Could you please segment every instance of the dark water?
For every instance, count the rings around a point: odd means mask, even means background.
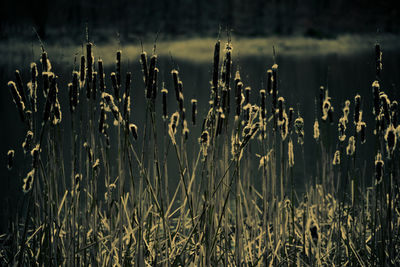
[[[302,167],[295,170],[295,176],[299,184],[303,183],[315,173],[315,163],[317,148],[312,137],[312,129],[315,117],[315,109],[314,100],[318,96],[319,88],[322,84],[328,88],[335,111],[333,128],[335,128],[345,100],[349,99],[353,103],[354,96],[358,93],[362,96],[362,101],[364,113],[363,117],[367,124],[368,133],[367,142],[360,150],[360,160],[365,162],[367,173],[371,173],[374,155],[372,137],[371,132],[373,128],[372,107],[372,92],[371,85],[375,78],[375,68],[374,51],[372,47],[370,51],[349,55],[336,54],[320,55],[277,56],[276,60],[279,67],[279,94],[285,97],[287,108],[291,106],[297,113],[298,108],[305,121],[305,132],[306,178],[303,174]],[[20,69],[25,83],[30,76],[29,69],[30,59],[24,58],[19,63],[11,60],[0,61],[0,83],[2,88],[0,100],[1,128],[0,135],[1,139],[0,152],[2,160],[0,165],[1,185],[0,192],[1,214],[7,214],[4,210],[16,208],[22,201],[21,192],[22,179],[29,170],[29,157],[24,158],[21,146],[25,132],[7,86],[8,81],[14,79],[14,69]],[[190,110],[190,98],[198,98],[199,122],[205,115],[208,108],[212,64],[210,55],[210,63],[199,63],[179,60],[174,63],[167,57],[159,57],[159,82],[164,81],[166,86],[170,93],[168,98],[169,114],[173,113],[177,108],[172,85],[170,71],[174,68],[178,68],[184,85],[184,90],[186,109]],[[266,84],[266,70],[274,64],[270,56],[244,57],[237,58],[233,56],[233,70],[239,69],[244,85],[252,87],[251,102],[258,103],[258,90]],[[400,49],[393,51],[385,51],[383,55],[383,67],[381,87],[388,95],[391,100],[399,99],[400,72]],[[131,71],[133,76],[132,85],[132,119],[140,128],[144,120],[145,103],[143,93],[144,87],[138,58],[130,58],[129,68],[124,57],[123,71]],[[50,56],[55,74],[59,76],[59,92],[63,114],[63,123],[69,126],[70,120],[67,98],[67,83],[70,82],[73,63],[60,65],[55,58]],[[16,165],[10,172],[6,168],[6,154],[9,149],[16,150]],[[106,69],[107,87],[111,88],[109,73],[115,69],[112,65]],[[64,146],[67,156],[69,150],[70,138],[65,134]],[[295,147],[295,161],[301,158],[300,150]],[[0,230],[5,228],[4,217],[0,215]],[[190,133],[199,136],[200,127],[198,126]],[[161,112],[161,99],[159,96],[156,109]],[[5,200],[10,198],[14,200],[11,203]],[[39,89],[39,96],[43,97]]]

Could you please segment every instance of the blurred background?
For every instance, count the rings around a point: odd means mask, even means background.
[[[202,1],[192,0],[176,0],[172,1],[156,0],[151,1],[145,0],[117,0],[113,1],[105,0],[92,1],[86,0],[44,0],[38,1],[22,0],[0,1],[0,38],[21,37],[30,37],[32,33],[32,27],[35,27],[42,38],[60,38],[64,40],[70,38],[75,42],[79,42],[79,37],[86,22],[90,28],[105,41],[113,37],[110,33],[119,32],[121,39],[128,40],[139,37],[143,37],[158,31],[166,36],[172,37],[179,36],[214,36],[219,27],[230,27],[236,35],[244,36],[287,35],[295,34],[320,38],[332,38],[341,33],[369,33],[373,32],[398,33],[400,29],[400,10],[396,0],[384,0],[380,1],[364,0],[300,0],[252,0],[248,1],[238,0],[206,0]]]
[[[287,105],[295,108],[305,119],[306,178],[303,174],[302,163],[295,171],[295,180],[300,189],[315,173],[315,160],[318,149],[312,137],[312,129],[315,118],[314,101],[321,85],[329,89],[335,111],[334,118],[335,122],[340,116],[345,99],[353,100],[356,93],[361,93],[363,101],[364,118],[368,126],[373,124],[371,83],[375,80],[375,61],[374,46],[377,41],[381,43],[383,54],[383,68],[381,86],[391,98],[399,100],[400,68],[400,9],[395,0],[372,1],[368,0],[287,0],[283,1],[203,0],[150,1],[146,0],[100,0],[96,1],[80,0],[0,1],[0,112],[1,124],[0,137],[2,141],[0,145],[0,234],[8,230],[8,219],[18,212],[23,203],[22,180],[29,170],[30,158],[24,155],[21,145],[25,136],[24,126],[21,122],[7,86],[8,81],[15,79],[14,71],[20,69],[24,85],[30,80],[29,67],[31,62],[39,63],[41,49],[38,35],[42,41],[59,81],[60,99],[66,132],[63,136],[67,154],[70,145],[67,83],[71,82],[71,72],[79,66],[76,62],[84,52],[82,45],[86,42],[88,28],[90,40],[94,43],[94,57],[103,59],[106,66],[106,87],[110,88],[110,72],[114,70],[115,52],[122,49],[122,72],[131,71],[133,75],[132,85],[134,122],[140,126],[144,121],[144,87],[139,63],[140,39],[148,54],[152,54],[153,42],[158,35],[157,45],[158,61],[160,71],[159,84],[164,81],[167,89],[173,90],[170,73],[173,68],[178,68],[184,85],[186,105],[192,97],[199,100],[199,122],[207,112],[212,68],[213,47],[218,37],[224,44],[227,40],[226,28],[231,33],[233,48],[233,71],[240,70],[244,85],[253,87],[251,102],[258,103],[258,90],[266,86],[266,71],[273,63],[272,46],[276,51],[276,62],[279,66],[279,94],[285,97]],[[367,143],[373,136],[369,132],[366,145],[360,148],[361,161],[366,164],[363,172],[372,174],[373,146]],[[16,161],[11,172],[6,167],[6,154],[9,149],[14,149]],[[173,113],[176,106],[173,94],[169,94],[169,113]],[[301,158],[300,149],[295,147],[295,162]],[[190,133],[199,135],[200,128],[196,127]]]

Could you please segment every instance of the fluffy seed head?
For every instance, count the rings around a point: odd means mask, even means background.
[[[33,185],[35,170],[36,169],[32,169],[23,180],[23,192],[26,193],[27,193],[32,189]]]
[[[355,150],[355,140],[354,136],[350,136],[348,142],[348,146],[346,148],[346,154],[350,156],[352,156],[354,154]]]
[[[12,169],[15,153],[15,151],[13,150],[9,150],[7,153],[7,166],[8,170],[11,170]]]
[[[383,171],[384,163],[382,159],[382,154],[379,152],[378,152],[375,158],[375,171],[376,185],[381,183],[383,176]]]
[[[336,150],[334,154],[334,157],[332,163],[334,165],[340,165],[340,151],[338,150]]]

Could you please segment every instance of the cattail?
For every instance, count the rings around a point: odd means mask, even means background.
[[[334,109],[331,105],[331,107],[328,112],[328,120],[330,124],[333,124],[333,117]]]
[[[197,100],[195,99],[191,99],[192,109],[192,124],[195,125],[196,125],[196,121],[197,109]]]
[[[179,110],[182,112],[184,108],[184,97],[182,92],[180,92],[179,95],[179,101],[178,99],[179,106]]]
[[[172,114],[169,126],[169,130],[168,132],[170,136],[173,143],[174,144],[176,144],[175,137],[176,132],[179,120],[179,112],[176,112]]]
[[[288,143],[288,158],[289,166],[291,169],[294,165],[294,160],[293,143],[291,139],[290,139]]]
[[[61,108],[58,98],[56,98],[55,102],[53,104],[53,109],[54,115],[53,124],[55,125],[60,123],[62,119],[62,115]]]
[[[199,142],[201,146],[201,149],[203,157],[205,157],[207,156],[207,152],[209,145],[209,134],[207,130],[204,130],[201,135],[199,139]]]
[[[375,171],[376,185],[381,183],[383,176],[384,167],[384,163],[382,159],[382,154],[379,152],[378,152],[375,158]]]
[[[387,129],[384,137],[386,142],[386,146],[389,157],[390,158],[396,146],[397,140],[396,136],[395,129],[392,124]]]
[[[15,72],[16,82],[16,86],[19,93],[24,104],[26,105],[27,103],[22,80],[19,70],[16,70]]]
[[[375,48],[375,54],[376,72],[376,76],[379,80],[382,69],[382,54],[381,50],[380,45],[379,43],[376,43]]]
[[[360,122],[357,126],[357,132],[361,133],[360,134],[360,138],[361,144],[364,144],[366,141],[366,123],[364,122]]]
[[[23,180],[23,191],[24,193],[28,193],[32,188],[33,187],[33,183],[35,171],[35,169],[32,169]]]
[[[244,102],[246,106],[249,105],[250,105],[250,95],[251,87],[247,86],[249,87],[246,87],[244,91],[245,92],[244,96],[245,94],[244,101],[246,102]],[[245,119],[246,121],[249,120],[249,112],[248,110],[245,114]]]
[[[92,88],[91,95],[93,100],[97,99],[96,98],[96,94],[97,80],[97,72],[93,72],[92,84]]]
[[[78,83],[78,72],[74,71],[73,73],[72,86],[72,101],[74,108],[76,108],[79,102],[79,98]]]
[[[279,97],[278,100],[278,117],[279,121],[282,121],[283,119],[283,110],[284,112],[283,108],[284,102],[285,101],[283,97]]]
[[[322,114],[323,112],[322,120],[325,121],[327,120],[329,116],[329,112],[331,109],[330,97],[326,97],[324,101],[323,100]]]
[[[380,106],[379,102],[380,98],[379,99],[380,93],[380,86],[378,81],[376,80],[375,80],[372,85],[373,91],[374,108],[373,113],[376,115],[374,116],[378,116],[380,111]]]
[[[298,143],[302,145],[304,144],[304,122],[303,118],[299,116],[300,117],[296,118],[294,125],[295,127],[295,131],[298,136]]]
[[[99,122],[99,132],[102,133],[104,132],[104,126],[106,118],[106,114],[105,112],[104,105],[105,104],[101,105],[100,115]]]
[[[222,101],[221,105],[223,110],[225,111],[223,112],[227,112],[228,100],[228,90],[225,88],[223,88],[222,91],[221,101]]]
[[[115,72],[112,72],[111,75],[111,79],[114,92],[114,96],[118,102],[119,100],[120,102],[119,94],[120,96],[119,88],[117,84],[116,76]]]
[[[13,164],[14,160],[15,152],[14,150],[9,150],[7,153],[7,169],[10,170],[12,169]]]
[[[360,117],[361,100],[361,97],[358,93],[355,97],[355,102],[354,117],[354,121],[355,125],[359,122],[361,118]]]
[[[82,88],[84,86],[85,80],[85,58],[83,54],[81,57],[80,74],[80,87]]]
[[[33,143],[33,136],[34,136],[32,131],[28,131],[25,138],[24,142],[22,143],[22,147],[24,151],[25,154],[31,151],[31,150]]]
[[[265,89],[261,89],[260,91],[261,105],[260,104],[261,108],[261,115],[262,119],[265,119],[266,115],[266,93]]]
[[[140,60],[142,68],[143,78],[144,84],[147,85],[148,72],[147,61],[147,53],[143,51],[142,52],[140,56],[141,59]]]
[[[338,128],[338,133],[339,139],[342,143],[345,140],[346,136],[345,131],[347,127],[346,125],[347,121],[348,120],[344,117],[342,117],[339,119]]]
[[[241,107],[242,99],[242,92],[243,84],[240,80],[240,82],[238,82],[237,87],[236,104],[236,116],[240,116]]]
[[[351,101],[347,100],[345,101],[345,105],[343,109],[343,117],[346,123],[348,122],[348,117],[350,110],[350,102]]]
[[[138,129],[136,125],[132,123],[130,124],[129,125],[129,129],[132,134],[133,137],[136,141],[138,138]]]
[[[127,72],[126,74],[125,91],[124,97],[125,95],[124,104],[124,116],[125,118],[129,118],[131,101],[130,100],[131,81],[131,72]]]
[[[270,96],[273,92],[272,91],[272,71],[273,70],[269,69],[267,71],[267,91]]]
[[[120,50],[118,50],[116,54],[116,83],[119,89],[121,86],[121,57],[122,51]]]
[[[390,105],[390,101],[388,97],[385,93],[382,92],[380,95],[380,100],[382,105],[383,113],[385,120],[387,124],[390,124],[390,114],[389,109]]]
[[[319,96],[320,106],[321,113],[323,113],[323,110],[325,109],[323,109],[325,97],[325,90],[324,86],[320,86],[319,92]]]
[[[86,83],[87,89],[87,98],[90,99],[90,96],[92,88],[93,70],[93,60],[92,47],[92,43],[88,42],[86,46],[87,50],[87,85]]]
[[[340,165],[340,151],[338,150],[336,150],[334,154],[334,157],[332,163],[334,165]]]
[[[50,73],[48,72],[42,72],[43,86],[43,94],[46,99],[47,97],[48,92],[50,85],[49,79],[49,75]]]
[[[155,71],[157,59],[157,55],[152,55],[150,59],[150,63],[149,72],[148,78],[146,86],[146,98],[149,99],[152,97],[153,84],[155,81]]]
[[[154,76],[153,80],[154,80],[152,88],[152,95],[151,97],[154,102],[157,96],[158,80],[158,76],[159,70],[160,69],[156,68],[154,70]]]
[[[36,63],[31,63],[31,81],[32,82],[28,83],[29,92],[29,96],[31,101],[31,105],[34,112],[38,111],[37,110],[37,78],[38,74],[37,67]]]
[[[39,154],[41,151],[39,143],[38,145],[37,143],[33,149],[32,149],[30,153],[33,159],[33,163],[34,163],[33,165],[35,166],[39,158]]]
[[[284,109],[282,115],[282,120],[278,120],[278,125],[280,128],[281,132],[281,136],[282,140],[285,140],[289,131],[288,130],[288,118],[286,113]]]
[[[167,119],[167,98],[168,90],[165,88],[164,87],[161,91],[162,95],[162,102],[163,118],[164,120]]]
[[[175,91],[176,99],[179,103],[179,93],[180,91],[178,83],[179,83],[178,71],[176,70],[172,70],[171,72],[173,80]]]
[[[42,72],[46,72],[50,71],[48,63],[47,54],[47,52],[42,52],[41,60],[42,66]]]
[[[391,122],[394,127],[397,127],[398,123],[398,103],[397,101],[393,101],[391,104],[390,108],[391,112]]]
[[[16,84],[12,81],[11,80],[8,84],[9,87],[13,98],[13,100],[16,105],[20,115],[21,121],[23,122],[25,121],[24,114],[25,109],[25,105],[16,87]]]
[[[291,106],[289,109],[288,122],[288,130],[290,134],[292,130],[293,120],[294,110]]]
[[[220,41],[218,40],[215,45],[214,51],[213,70],[212,88],[214,95],[215,100],[219,99],[218,98],[218,75],[219,77],[218,71],[219,67],[220,51]],[[217,103],[217,101],[214,102]]]
[[[183,120],[183,126],[182,133],[185,138],[186,141],[188,138],[189,130],[187,124],[187,120]]]
[[[123,119],[116,104],[115,105],[113,97],[110,94],[106,93],[102,93],[102,98],[104,98],[107,102],[107,103],[110,108],[112,113],[113,113],[115,120],[114,124],[119,123],[120,123],[124,120]]]
[[[346,148],[346,153],[347,155],[352,156],[354,154],[355,150],[355,140],[354,136],[350,136],[348,142],[348,146]]]
[[[98,69],[99,81],[99,85],[100,93],[104,92],[105,90],[104,75],[103,62],[100,58],[98,61]]]
[[[74,112],[73,99],[73,87],[72,83],[68,83],[69,100],[69,102],[70,112],[72,113]]]
[[[277,88],[277,73],[278,65],[276,64],[275,63],[272,67],[272,98],[273,110],[273,114],[275,114],[275,112],[277,104],[277,93],[278,95]]]
[[[314,132],[313,137],[317,142],[319,139],[320,133],[319,129],[319,125],[318,120],[315,120],[313,130],[314,128]]]

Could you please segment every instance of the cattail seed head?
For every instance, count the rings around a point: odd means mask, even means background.
[[[219,68],[220,52],[220,41],[218,40],[215,45],[214,50],[213,70],[212,87],[212,88],[216,98],[217,97],[218,83],[218,76],[219,76],[218,72]]]
[[[117,102],[120,101],[120,97],[119,96],[120,94],[118,84],[117,86],[116,74],[117,73],[113,72],[111,74],[112,88],[113,86],[114,96],[116,98]]]
[[[131,86],[131,72],[127,72],[126,75],[125,87],[124,102],[124,117],[128,119],[129,119],[131,102],[130,94]]]
[[[336,150],[334,154],[334,157],[332,163],[334,165],[340,165],[340,151],[338,150]]]
[[[16,105],[22,122],[26,121],[25,120],[24,116],[25,106],[24,102],[22,100],[21,96],[18,91],[16,87],[16,84],[12,81],[11,80],[8,84],[9,87],[13,98],[13,100]]]
[[[104,132],[104,126],[106,118],[106,114],[105,112],[104,105],[105,104],[101,105],[100,115],[99,122],[99,132],[102,133]]]
[[[169,126],[169,130],[168,132],[170,136],[171,140],[174,143],[172,144],[176,144],[175,136],[179,120],[179,112],[176,112],[172,114]]]
[[[319,90],[319,94],[320,108],[321,112],[323,113],[324,102],[325,98],[325,90],[324,86],[320,86]]]
[[[290,138],[288,145],[288,160],[289,166],[291,169],[294,165],[294,160],[293,143],[291,139]]]
[[[284,106],[284,101],[285,101],[283,97],[279,97],[278,100],[278,112],[279,110],[278,116],[279,114],[278,118],[280,122],[281,121],[283,120],[283,113],[284,109],[283,104]]]
[[[302,117],[297,117],[294,123],[295,131],[298,136],[298,143],[302,145],[304,144],[304,121]]]
[[[86,46],[87,50],[87,56],[86,54],[87,60],[87,70],[86,68],[87,74],[87,82],[86,86],[87,92],[87,99],[90,99],[91,95],[92,86],[93,72],[93,62],[94,60],[92,50],[92,43],[88,42]]]
[[[339,139],[342,143],[345,140],[346,136],[345,132],[347,127],[346,128],[347,119],[345,117],[341,117],[339,120],[338,127]]]
[[[380,95],[380,99],[382,107],[384,117],[387,124],[390,124],[390,114],[389,109],[390,105],[390,101],[388,97],[385,93],[382,92]]]
[[[119,88],[121,87],[121,59],[122,51],[120,50],[119,49],[116,53],[116,72],[115,70],[116,76],[116,83]]]
[[[265,89],[261,89],[260,92],[261,104],[260,102],[261,110],[261,115],[262,119],[265,119],[266,115],[266,93]]]
[[[83,54],[81,57],[80,74],[80,87],[82,88],[84,86],[85,80],[85,57]]]
[[[103,62],[100,58],[98,61],[98,71],[99,83],[99,87],[100,93],[104,92],[105,91],[104,74]]]
[[[42,68],[42,72],[46,72],[50,71],[48,63],[47,54],[47,52],[42,52],[41,58]]]
[[[380,111],[379,97],[380,93],[380,86],[378,81],[376,80],[375,80],[372,85],[373,91],[374,108],[373,112],[375,116],[378,116]]]
[[[162,96],[162,102],[163,118],[164,120],[167,119],[167,98],[168,90],[164,88],[161,90]]]
[[[358,132],[358,127],[360,127],[360,131],[359,129],[360,134],[360,138],[361,144],[364,144],[366,141],[366,123],[364,122],[360,122],[357,126],[357,130]],[[358,126],[359,125],[361,126]]]
[[[291,106],[289,109],[288,122],[288,128],[290,134],[292,130],[293,122],[294,110]]]
[[[196,125],[197,108],[197,100],[195,99],[191,99],[192,109],[192,124],[195,125]]]
[[[34,136],[32,131],[28,131],[25,138],[24,142],[22,143],[22,147],[24,151],[25,154],[30,152],[32,148],[33,142],[33,136]]]
[[[386,142],[386,146],[389,157],[390,158],[393,153],[396,146],[397,140],[395,129],[391,124],[386,130],[385,136],[384,137]]]
[[[148,72],[147,61],[147,53],[144,51],[143,50],[140,56],[140,62],[142,67],[143,79],[145,85],[147,85]]]
[[[132,123],[130,124],[129,125],[129,129],[132,134],[133,137],[136,141],[138,138],[138,129],[136,125]]]
[[[330,97],[326,97],[324,101],[323,100],[322,113],[323,113],[322,120],[325,121],[328,119],[329,113],[329,112],[331,109]]]
[[[7,153],[7,169],[10,170],[12,169],[15,155],[15,151],[13,150],[9,150]]]
[[[361,100],[361,97],[358,93],[355,97],[355,102],[354,117],[354,121],[355,125],[359,122],[361,118],[360,117]]]
[[[94,101],[96,99],[97,79],[97,72],[94,71],[92,74],[92,81],[91,96]]]
[[[149,73],[146,88],[146,98],[148,99],[152,98],[153,89],[153,85],[155,82],[155,72],[157,59],[157,55],[152,55],[150,59],[150,62]]]
[[[174,70],[171,71],[172,76],[173,80],[174,88],[175,90],[176,100],[179,101],[179,93],[180,91],[178,83],[179,83],[178,71],[174,69]]]
[[[237,85],[237,90],[235,98],[236,102],[236,116],[240,116],[241,106],[243,97],[242,99],[242,92],[243,84],[240,80]]]
[[[35,173],[35,169],[32,169],[23,180],[23,192],[26,193],[27,193],[32,189],[33,185],[34,177]]]
[[[313,130],[314,128],[314,132],[313,137],[317,142],[319,139],[320,133],[319,129],[319,125],[318,120],[315,120]]]
[[[22,80],[19,69],[15,71],[16,85],[17,89],[19,93],[24,104],[26,105],[26,103],[27,103],[25,94]]]
[[[348,146],[346,148],[346,153],[347,155],[352,156],[354,154],[355,150],[355,140],[354,136],[350,136],[348,142]]]
[[[375,171],[376,185],[381,183],[383,176],[384,167],[384,163],[382,159],[382,154],[379,152],[378,152],[375,158]]]

